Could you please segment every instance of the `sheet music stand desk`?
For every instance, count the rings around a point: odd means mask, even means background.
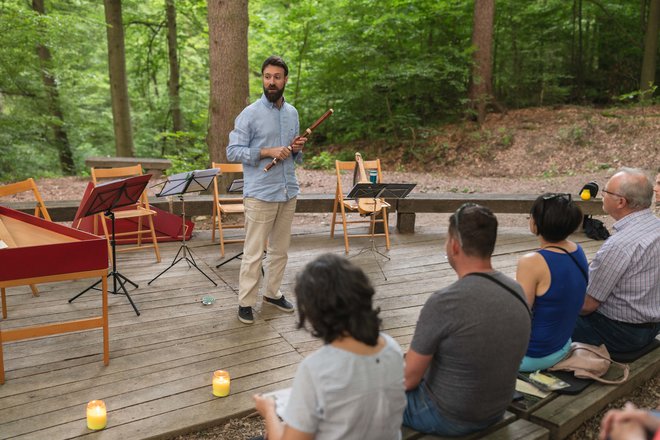
[[[111,229],[112,269],[107,275],[113,279],[111,294],[125,294],[138,317],[140,313],[126,289],[126,283],[131,284],[137,289],[138,285],[117,271],[116,266],[115,209],[137,203],[152,175],[146,174],[113,181],[95,186],[85,204],[79,208],[82,217],[102,213],[111,220]],[[89,290],[99,290],[97,286],[101,280],[81,292],[69,300],[69,304]]]
[[[189,267],[194,267],[203,275],[216,286],[218,285],[197,265],[191,252],[187,245],[186,240],[185,205],[184,194],[192,192],[198,192],[207,190],[213,181],[219,170],[215,168],[191,171],[170,176],[165,182],[161,191],[156,197],[177,195],[181,201],[182,207],[182,243],[174,258],[172,263],[155,277],[147,283],[149,285],[158,278],[181,261],[186,261]]]

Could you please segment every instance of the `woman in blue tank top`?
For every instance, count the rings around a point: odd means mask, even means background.
[[[533,313],[532,328],[528,349],[519,369],[526,372],[546,369],[561,360],[570,350],[571,336],[578,316],[584,302],[588,278],[588,263],[582,247],[566,238],[581,224],[583,215],[579,207],[574,204],[570,194],[546,193],[536,199],[532,207],[529,224],[531,232],[539,237],[540,250],[524,255],[518,262],[516,278],[523,288],[528,302]]]

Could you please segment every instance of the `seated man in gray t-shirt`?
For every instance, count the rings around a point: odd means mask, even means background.
[[[403,424],[419,431],[440,435],[459,436],[484,429],[500,420],[513,396],[518,368],[527,348],[531,327],[531,319],[522,288],[512,279],[492,269],[491,258],[497,236],[497,219],[487,207],[466,203],[450,217],[446,247],[447,257],[460,280],[434,294],[428,299],[421,311],[410,348],[406,355],[406,363],[404,372],[407,401]]]

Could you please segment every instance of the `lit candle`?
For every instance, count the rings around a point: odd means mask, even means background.
[[[213,377],[212,386],[213,384],[213,395],[219,397],[224,397],[228,395],[230,391],[230,377],[228,371],[218,370],[214,372]]]
[[[91,400],[87,405],[87,427],[92,430],[100,430],[106,427],[107,420],[107,416],[105,403],[101,400]]]

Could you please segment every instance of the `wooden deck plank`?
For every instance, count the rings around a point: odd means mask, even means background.
[[[650,353],[630,364],[630,372],[629,379],[623,384],[614,386],[597,383],[592,384],[579,394],[574,396],[568,395],[561,395],[531,414],[530,421],[548,428],[552,439],[563,439],[572,433],[586,420],[596,414],[609,403],[627,394],[660,372],[660,348]]]
[[[180,243],[165,243],[161,246],[162,262],[157,265],[147,251],[120,255],[119,268],[121,273],[139,283],[140,287],[129,291],[142,314],[136,316],[126,298],[120,295],[110,295],[110,365],[104,367],[99,343],[101,331],[78,332],[4,344],[7,383],[0,387],[0,437],[65,439],[90,436],[108,438],[161,438],[211,425],[251,410],[254,392],[289,386],[301,358],[323,345],[305,330],[296,329],[297,314],[283,314],[260,300],[256,308],[257,320],[253,326],[244,326],[236,318],[239,259],[219,268],[214,267],[221,262],[217,243],[210,243],[210,231],[198,231],[189,244],[197,263],[219,286],[214,286],[194,269],[180,263],[149,286],[147,282],[169,265]],[[444,257],[444,232],[424,232],[412,235],[392,234],[391,261],[376,260],[369,252],[354,257],[370,240],[352,240],[350,258],[368,274],[376,288],[375,304],[381,308],[382,327],[405,348],[410,342],[421,306],[433,292],[455,281],[455,275]],[[3,328],[50,322],[64,318],[78,319],[93,315],[100,302],[99,292],[89,292],[69,305],[68,299],[90,284],[90,279],[40,285],[41,298],[33,298],[28,286],[7,289],[9,318],[0,322]],[[330,240],[328,226],[312,228],[294,235],[282,289],[291,301],[296,272],[324,251],[345,256],[341,238]],[[502,229],[493,262],[499,270],[512,274],[519,255],[536,248],[536,239],[526,231]],[[105,399],[110,412],[108,428],[98,434],[87,431],[84,418],[84,403],[95,398]],[[214,398],[210,392],[210,373],[217,368],[228,369],[232,375],[232,393],[226,398]],[[588,255],[592,255],[602,242],[593,242],[577,235]],[[203,295],[213,295],[217,301],[209,307],[200,304]],[[228,245],[227,257],[241,251],[241,245]]]

